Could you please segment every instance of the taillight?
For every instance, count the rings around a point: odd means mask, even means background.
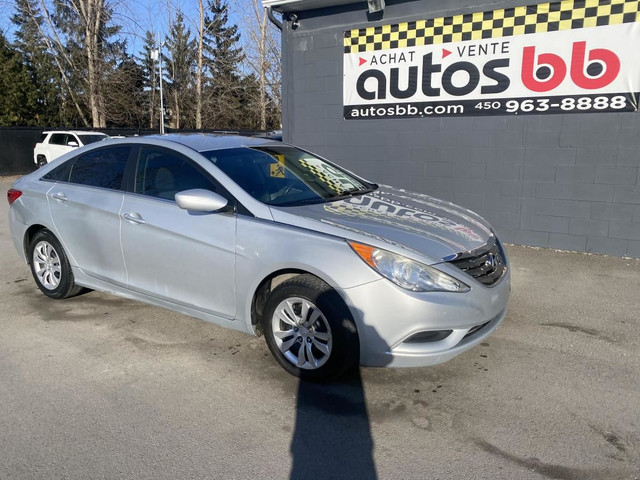
[[[9,189],[7,193],[7,197],[9,205],[13,204],[22,194],[22,192],[18,190],[14,189]]]

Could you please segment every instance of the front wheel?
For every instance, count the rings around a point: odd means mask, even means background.
[[[61,244],[51,231],[45,229],[37,232],[31,241],[29,247],[30,263],[32,274],[40,290],[50,298],[59,299],[69,298],[80,293],[84,288],[75,284],[71,267]]]
[[[356,366],[359,358],[359,346],[357,330],[351,314],[341,298],[331,287],[318,278],[308,274],[304,274],[292,278],[281,283],[273,290],[266,303],[262,320],[263,329],[268,347],[280,365],[291,374],[305,380],[324,381],[335,378]]]

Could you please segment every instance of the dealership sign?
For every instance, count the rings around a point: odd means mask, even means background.
[[[346,31],[344,38],[344,84],[343,99],[345,119],[397,118],[439,116],[614,112],[637,111],[640,92],[640,0],[566,0],[561,2],[497,10]]]

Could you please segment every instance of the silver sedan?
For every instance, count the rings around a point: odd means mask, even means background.
[[[112,140],[79,149],[16,181],[8,193],[11,234],[17,250],[30,267],[39,290],[53,299],[65,299],[88,289],[101,290],[153,304],[254,335],[264,335],[269,348],[280,365],[291,374],[310,380],[329,380],[356,366],[426,366],[446,361],[481,342],[496,329],[507,313],[510,271],[504,250],[488,223],[469,210],[432,197],[369,182],[320,157],[290,145],[263,139],[193,134],[157,136]]]

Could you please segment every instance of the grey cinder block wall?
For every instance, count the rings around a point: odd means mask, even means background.
[[[476,117],[452,117],[380,120],[344,120],[342,95],[343,33],[348,29],[523,5],[527,1],[490,3],[472,6],[459,0],[419,0],[410,2],[388,2],[381,20],[369,21],[365,3],[298,12],[298,27],[294,30],[290,21],[285,21],[282,39],[283,69],[283,140],[303,146],[343,165],[366,178],[447,199],[476,211],[489,220],[504,241],[519,244],[636,257],[640,257],[640,113],[606,113]]]

